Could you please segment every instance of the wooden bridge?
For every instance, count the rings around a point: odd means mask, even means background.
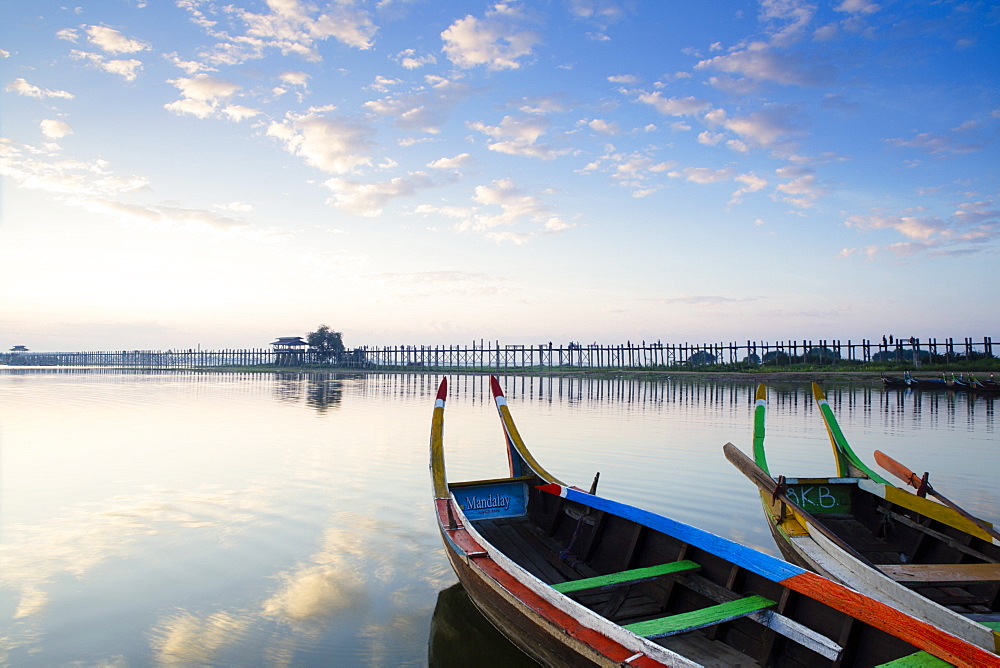
[[[924,362],[948,363],[961,360],[993,356],[991,336],[980,339],[916,339],[886,341],[818,340],[730,343],[670,344],[657,341],[608,345],[569,343],[565,344],[511,345],[482,341],[466,345],[432,345],[364,346],[348,350],[333,359],[321,362],[309,350],[279,351],[271,349],[175,350],[134,350],[83,352],[35,352],[22,350],[0,353],[0,363],[12,366],[76,366],[157,369],[186,369],[210,367],[297,366],[321,366],[339,369],[394,370],[509,370],[542,371],[560,369],[665,369],[737,364],[768,367],[804,363],[826,365],[855,365],[859,363],[886,362],[917,366]]]

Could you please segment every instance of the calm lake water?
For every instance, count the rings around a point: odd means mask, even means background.
[[[0,369],[0,664],[15,666],[304,665],[404,666],[459,665],[488,655],[496,665],[511,665],[513,654],[471,615],[445,558],[432,516],[427,445],[437,375],[395,375],[154,373],[98,370]],[[568,483],[586,487],[599,470],[601,494],[657,511],[777,555],[753,486],[724,459],[721,446],[729,440],[750,453],[754,383],[672,378],[655,381],[501,377],[522,436],[543,466]],[[919,473],[930,469],[935,487],[984,519],[1000,522],[1000,467],[995,400],[946,394],[887,391],[870,384],[830,381],[823,386],[846,435],[862,458],[879,448]],[[505,476],[506,455],[486,376],[453,375],[445,421],[446,462],[452,480]],[[768,420],[769,464],[772,472],[801,476],[833,473],[832,451],[807,383],[784,382],[770,385]]]

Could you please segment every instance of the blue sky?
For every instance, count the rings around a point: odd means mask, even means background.
[[[996,336],[1000,95],[1000,9],[991,2],[769,1],[693,3],[587,0],[494,3],[409,0],[299,2],[90,0],[70,4],[3,0],[0,30],[0,350],[18,344],[37,350],[254,347],[325,324],[344,332],[346,345],[459,344],[482,338],[506,343],[760,340]]]

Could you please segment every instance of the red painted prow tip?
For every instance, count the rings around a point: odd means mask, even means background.
[[[491,390],[494,398],[505,396],[496,376],[492,375],[491,374],[490,379]]]
[[[436,398],[438,400],[445,401],[447,394],[447,379],[445,376],[440,383]]]
[[[561,496],[562,488],[560,485],[552,483],[541,485],[535,487],[540,491],[546,492],[554,495]]]

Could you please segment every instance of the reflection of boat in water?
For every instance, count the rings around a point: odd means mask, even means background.
[[[520,648],[545,665],[656,666],[743,665],[786,666],[873,666],[901,659],[900,665],[929,660],[931,664],[977,666],[1000,665],[995,655],[848,588],[776,558],[664,516],[598,496],[562,484],[538,464],[521,439],[496,378],[490,383],[506,437],[510,476],[498,479],[449,483],[445,472],[443,444],[446,379],[439,386],[433,415],[430,447],[435,511],[448,559],[472,600],[487,618]]]
[[[728,444],[726,457],[759,487],[762,504],[778,547],[788,560],[805,566],[822,575],[845,584],[979,646],[994,651],[1000,650],[1000,537],[991,525],[889,483],[860,459],[847,442],[821,388],[813,382],[813,392],[833,447],[836,474],[828,477],[773,478],[768,469],[764,444],[766,403],[766,387],[762,384],[757,388],[754,420],[753,461]]]
[[[531,668],[539,665],[522,652],[494,627],[472,602],[461,584],[456,584],[439,593],[431,623],[428,651],[428,663],[431,668],[445,668],[473,666],[480,668]]]

